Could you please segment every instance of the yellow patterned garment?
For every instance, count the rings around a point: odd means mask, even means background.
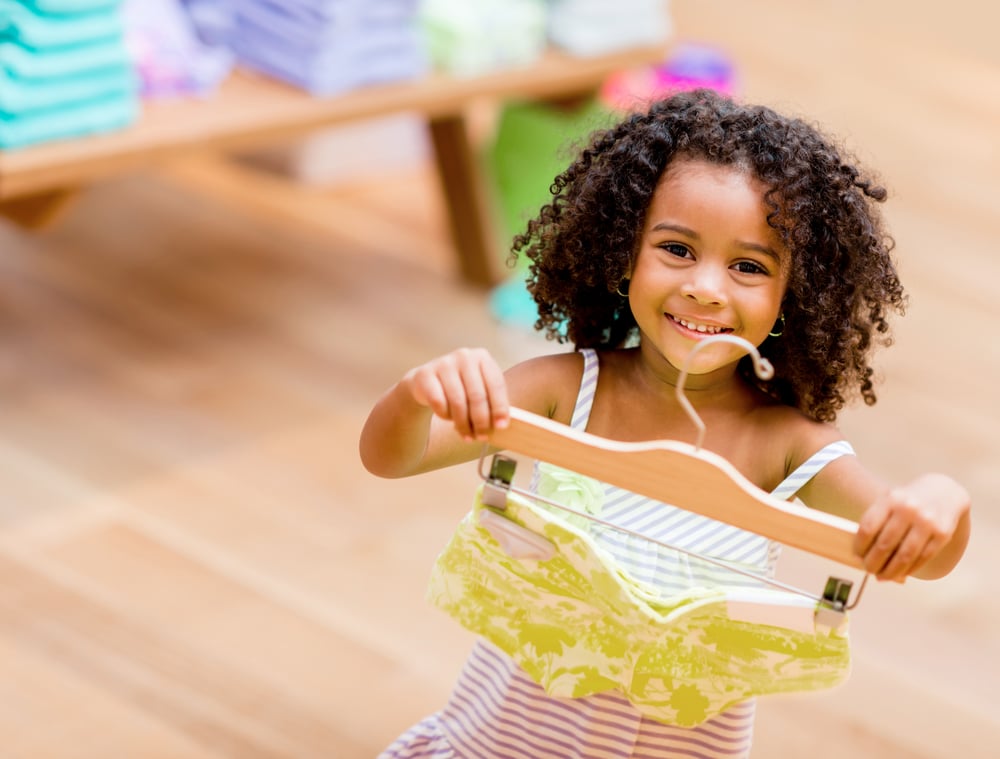
[[[482,504],[481,492],[434,565],[428,593],[431,602],[511,656],[552,697],[580,697],[619,689],[642,714],[665,723],[690,728],[755,695],[823,689],[844,681],[849,671],[849,649],[845,623],[837,630],[815,630],[812,621],[816,603],[803,596],[766,587],[694,587],[668,595],[625,574],[612,556],[588,535],[586,520],[561,514],[515,494],[508,494],[506,511],[497,511]]]

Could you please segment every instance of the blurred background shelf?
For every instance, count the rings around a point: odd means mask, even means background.
[[[445,193],[450,228],[464,279],[481,286],[499,282],[502,256],[498,254],[489,211],[468,136],[466,113],[471,102],[484,99],[503,99],[567,101],[593,94],[613,72],[662,61],[667,43],[585,58],[550,50],[534,64],[467,78],[435,73],[416,81],[366,87],[328,98],[316,97],[270,78],[237,69],[211,98],[146,103],[139,123],[122,131],[0,152],[0,212],[29,227],[44,223],[73,189],[116,174],[168,160],[196,149],[212,148],[222,150],[250,147],[325,127],[400,113],[414,113],[426,119],[434,148],[437,171]]]

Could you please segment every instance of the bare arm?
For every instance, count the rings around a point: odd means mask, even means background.
[[[376,403],[362,430],[359,447],[363,464],[371,473],[384,477],[403,477],[471,460],[481,455],[482,443],[492,429],[507,426],[511,402],[539,414],[554,417],[559,412],[561,399],[574,399],[582,371],[582,363],[578,356],[567,354],[540,357],[523,362],[503,373],[491,355],[482,348],[462,348],[413,368]]]
[[[508,422],[509,402],[503,374],[491,355],[483,349],[460,349],[412,369],[380,398],[371,412],[362,431],[359,447],[363,464],[371,473],[385,477],[402,477],[471,459],[482,447],[474,442],[494,426],[503,427]]]

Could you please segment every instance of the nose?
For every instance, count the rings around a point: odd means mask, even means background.
[[[712,305],[717,306],[726,304],[726,280],[725,271],[721,271],[719,267],[703,264],[692,267],[688,270],[690,275],[682,286],[682,292],[683,296],[701,305]]]

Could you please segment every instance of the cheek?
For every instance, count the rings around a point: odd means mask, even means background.
[[[659,289],[657,272],[656,268],[645,264],[641,257],[633,266],[630,275],[629,288],[630,300],[645,299],[655,292]]]
[[[785,299],[789,292],[788,286],[789,284],[789,273],[786,269],[774,284],[773,288],[773,292],[771,297],[776,309],[775,313],[776,315],[781,312]]]
[[[782,304],[786,289],[783,285],[768,288],[766,292],[762,292],[752,308],[754,313],[758,328],[765,333],[770,331],[782,312]]]

